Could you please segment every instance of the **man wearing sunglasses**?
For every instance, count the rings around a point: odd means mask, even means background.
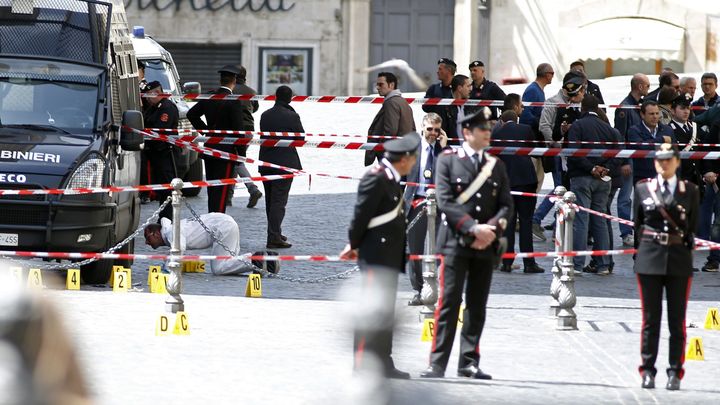
[[[447,148],[448,138],[442,127],[442,118],[437,114],[432,112],[425,115],[422,122],[422,130],[421,141],[417,153],[418,159],[407,177],[408,183],[420,183],[421,185],[408,185],[404,191],[405,208],[408,215],[408,223],[412,222],[422,212],[424,207],[423,203],[427,195],[428,185],[433,185],[435,177],[435,164],[439,155],[443,149]],[[427,216],[422,216],[408,232],[407,238],[408,244],[408,250],[410,254],[423,254],[427,227]],[[416,295],[407,303],[412,306],[424,305],[421,294],[423,286],[423,261],[414,260],[409,262],[409,278]],[[436,223],[436,229],[439,229],[439,214]]]

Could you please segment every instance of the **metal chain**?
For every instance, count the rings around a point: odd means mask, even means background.
[[[349,270],[337,274],[314,279],[295,278],[272,273],[266,270],[253,265],[256,271],[263,277],[274,278],[284,281],[309,284],[321,283],[348,278],[353,273],[359,271],[359,266],[355,266]],[[229,254],[233,256],[237,256],[237,253],[230,249],[219,239],[215,233],[204,224],[200,217],[184,197],[183,202],[190,212],[194,220],[198,222],[201,226],[211,237],[218,244]]]
[[[146,226],[156,221],[160,214],[171,201],[170,195],[149,218],[135,231],[125,239],[109,249],[101,253],[106,254],[111,254],[129,243],[142,232],[143,232]],[[43,270],[66,270],[74,268],[80,267],[102,259],[96,258],[92,258],[81,261],[64,264],[57,263],[57,264],[40,265],[36,267]],[[7,257],[8,260],[18,263],[27,264],[27,262],[20,261],[11,257]]]
[[[423,216],[427,214],[427,207],[423,207],[423,208],[410,223],[407,227],[406,229],[406,233],[410,234],[409,233],[414,226],[420,219]]]

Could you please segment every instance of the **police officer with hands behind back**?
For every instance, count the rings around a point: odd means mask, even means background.
[[[158,96],[164,93],[160,82],[153,81],[146,84],[144,94],[144,104],[143,115],[145,126],[149,128],[178,129],[179,115],[178,108],[172,100]],[[146,140],[143,152],[143,158],[147,172],[147,184],[159,184],[170,183],[177,175],[174,159],[173,149],[175,146],[159,140]],[[171,193],[171,190],[155,190],[154,197],[162,204]],[[172,219],[172,205],[168,203],[158,217]]]
[[[430,365],[420,376],[426,378],[443,378],[453,344],[464,285],[466,306],[460,341],[460,355],[457,372],[458,376],[479,379],[491,379],[490,375],[483,373],[479,368],[479,343],[486,317],[486,307],[493,270],[499,262],[503,244],[501,238],[513,209],[513,202],[510,192],[510,183],[503,162],[483,151],[490,143],[491,133],[490,110],[485,107],[461,121],[465,141],[460,149],[443,152],[439,158],[436,169],[436,185],[438,205],[443,219],[438,235],[438,251],[445,256],[445,262],[440,271],[439,279],[441,295],[435,313],[436,330],[430,355]]]
[[[679,390],[684,371],[683,367],[685,342],[685,318],[693,272],[693,259],[694,237],[698,222],[699,196],[698,187],[690,182],[679,179],[677,172],[681,162],[677,145],[671,145],[668,136],[655,155],[654,165],[658,176],[637,183],[633,200],[634,210],[636,256],[634,268],[638,281],[642,306],[641,354],[642,362],[639,368],[643,388],[654,388],[655,366],[658,351],[662,313],[663,289],[667,298],[668,327],[670,332],[668,380],[666,386],[667,390]]]
[[[365,368],[367,354],[373,354],[383,367],[385,377],[405,379],[410,378],[409,374],[396,369],[391,355],[392,349],[392,320],[394,316],[398,277],[397,273],[404,272],[405,263],[406,221],[404,210],[403,188],[400,184],[401,177],[409,174],[416,162],[420,139],[417,133],[412,132],[399,139],[390,140],[384,143],[384,158],[366,173],[360,181],[354,213],[349,230],[349,243],[340,254],[341,258],[350,260],[357,259],[362,273],[363,290],[370,292],[370,297],[379,297],[382,301],[379,307],[383,308],[382,318],[387,321],[375,320],[375,324],[383,323],[384,327],[374,327],[372,334],[355,330],[355,369]]]

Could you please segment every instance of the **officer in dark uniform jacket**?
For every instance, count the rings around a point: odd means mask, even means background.
[[[187,117],[195,129],[201,130],[210,129],[233,130],[244,130],[244,107],[240,102],[231,100],[201,100],[187,112]],[[235,163],[231,161],[208,156],[204,156],[206,179],[213,180],[234,177],[234,169]],[[233,94],[233,90],[237,82],[237,76],[241,73],[235,65],[226,65],[218,71],[220,75],[220,86],[213,94],[223,94],[228,95]],[[225,212],[227,193],[234,185],[210,187],[207,189],[208,197],[208,212]],[[248,146],[215,145],[214,148],[220,150],[244,156]],[[206,123],[200,118],[205,115]]]
[[[158,94],[162,94],[163,90],[160,82],[154,81],[146,84],[145,97],[145,107],[143,111],[144,125],[149,128],[178,129],[179,115],[178,108],[172,100],[160,97],[146,97]],[[177,175],[174,159],[173,146],[166,142],[155,140],[146,140],[143,152],[147,174],[147,184],[157,184],[170,183]],[[156,190],[153,195],[161,204],[171,194],[170,190]],[[172,219],[172,205],[168,204],[159,216]]]
[[[692,100],[688,94],[681,94],[674,99],[671,106],[671,110],[673,117],[669,124],[673,131],[676,139],[679,144],[683,144],[682,151],[693,151],[693,144],[697,143],[698,134],[695,123],[689,121],[690,111],[690,105]],[[682,162],[681,167],[678,174],[682,180],[687,180],[697,185],[702,184],[702,177],[696,160],[687,159]]]
[[[510,192],[510,185],[505,166],[501,160],[482,151],[490,144],[490,112],[487,107],[462,120],[464,142],[461,148],[441,154],[436,167],[436,185],[439,208],[442,212],[442,222],[438,235],[438,251],[446,257],[439,275],[439,281],[441,294],[435,313],[436,330],[430,355],[430,367],[420,374],[422,378],[443,378],[453,345],[463,291],[467,292],[465,299],[466,306],[461,334],[460,353],[458,365],[458,376],[489,380],[491,376],[479,370],[479,343],[486,316],[486,306],[493,270],[499,263],[502,244],[500,240],[513,209],[513,202]]]
[[[636,258],[634,268],[638,281],[642,306],[641,354],[642,362],[639,368],[643,388],[654,388],[655,364],[658,351],[662,313],[663,289],[667,297],[668,326],[670,331],[669,344],[669,361],[667,389],[678,390],[684,373],[683,367],[685,343],[685,318],[693,271],[693,261],[694,235],[698,225],[699,193],[696,185],[678,178],[676,172],[680,165],[679,153],[676,145],[664,142],[655,156],[655,167],[658,174],[656,178],[647,179],[637,183],[633,200],[634,210]]]
[[[404,271],[406,222],[404,211],[403,188],[400,184],[401,176],[406,176],[415,164],[420,140],[418,134],[412,132],[401,138],[384,142],[385,157],[365,174],[359,184],[357,200],[349,230],[349,243],[341,253],[343,259],[357,259],[363,275],[363,285],[366,290],[377,292],[378,296],[382,297],[383,319],[392,319],[394,315],[398,274]],[[386,376],[390,378],[409,378],[409,374],[396,369],[391,356],[392,348],[392,326],[385,325],[371,333],[355,331],[355,368],[365,367],[364,360],[366,353],[371,353],[381,362]]]
[[[472,87],[469,98],[471,99],[492,100],[504,100],[506,95],[502,89],[494,82],[488,80],[484,75],[485,74],[484,65],[482,61],[477,60],[470,63],[469,68],[472,80]],[[500,112],[498,107],[492,107],[491,110],[493,120],[497,120]],[[479,109],[475,107],[468,110],[474,112]],[[480,81],[476,83],[476,77],[481,77]]]

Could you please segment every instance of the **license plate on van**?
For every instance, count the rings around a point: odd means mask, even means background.
[[[18,234],[2,233],[0,233],[0,246],[18,246]]]

